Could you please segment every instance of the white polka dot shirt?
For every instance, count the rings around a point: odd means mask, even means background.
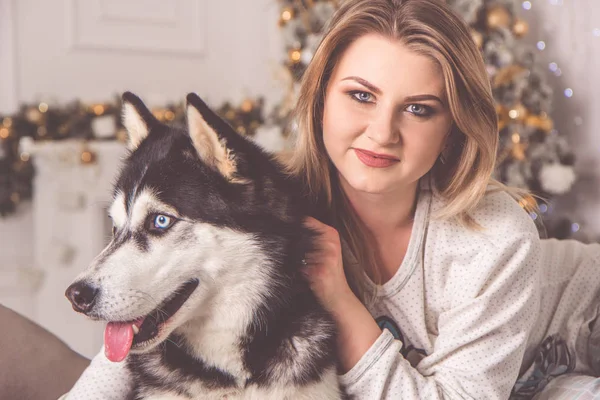
[[[542,341],[549,336],[558,333],[573,350],[577,372],[589,373],[587,342],[591,332],[582,328],[598,315],[600,279],[600,245],[585,245],[572,241],[540,240],[536,227],[528,214],[505,192],[489,192],[472,216],[483,230],[471,230],[453,221],[434,220],[431,216],[443,206],[443,200],[425,189],[419,199],[413,229],[406,256],[395,276],[379,288],[379,294],[370,311],[383,329],[381,336],[352,369],[340,378],[347,391],[355,400],[370,399],[509,399],[517,378],[526,382],[537,366],[534,362]]]

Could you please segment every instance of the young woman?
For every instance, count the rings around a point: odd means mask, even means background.
[[[336,16],[305,74],[297,108],[300,135],[298,149],[291,164],[292,172],[304,177],[312,196],[327,199],[337,231],[312,220],[308,224],[323,232],[323,251],[308,258],[307,274],[316,293],[337,319],[340,334],[338,343],[343,382],[350,393],[362,399],[397,398],[507,398],[517,378],[539,306],[538,271],[540,252],[539,236],[530,217],[512,197],[500,190],[488,194],[498,141],[496,113],[484,63],[465,26],[442,2],[429,0],[397,1],[346,1]],[[339,236],[347,243],[354,260],[342,260]]]
[[[307,258],[307,275],[314,291],[337,320],[342,383],[356,399],[497,399],[534,397],[555,375],[573,372],[598,375],[600,329],[593,329],[598,312],[600,248],[572,242],[541,241],[530,217],[492,176],[498,139],[496,113],[484,64],[465,24],[440,0],[350,0],[342,4],[304,76],[297,111],[300,137],[289,170],[302,177],[313,200],[328,204],[335,229],[312,219],[307,224],[322,233],[321,250]]]
[[[320,249],[306,258],[306,274],[315,293],[336,319],[339,330],[340,379],[354,399],[491,399],[532,398],[557,371],[591,373],[598,363],[585,357],[592,342],[600,349],[600,334],[590,335],[596,315],[600,274],[585,275],[600,258],[597,248],[576,251],[584,256],[571,257],[568,269],[557,263],[549,251],[544,252],[532,219],[492,176],[498,139],[496,112],[484,64],[465,24],[440,0],[348,0],[341,5],[303,78],[297,113],[299,126],[298,145],[289,164],[290,172],[302,178],[314,203],[327,204],[333,227],[311,219],[306,224],[321,233]],[[100,390],[93,380],[106,377],[113,399],[128,391],[127,379],[99,355],[74,388],[73,395]],[[575,292],[584,296],[575,309]],[[538,353],[550,357],[533,362]],[[550,269],[547,275],[541,273],[542,264]],[[551,371],[542,368],[549,365],[561,367]],[[551,243],[547,248],[564,248]]]

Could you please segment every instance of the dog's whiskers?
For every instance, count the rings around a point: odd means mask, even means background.
[[[170,342],[176,346],[176,347],[181,348],[182,346],[182,344],[180,343],[178,343],[168,337],[166,340],[166,341]]]
[[[140,290],[134,289],[134,293],[139,296],[140,295],[142,296],[140,297],[144,299],[147,301],[152,305],[154,309],[159,303],[153,296],[146,292]]]

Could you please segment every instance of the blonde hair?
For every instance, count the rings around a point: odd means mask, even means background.
[[[295,150],[287,163],[288,171],[302,179],[308,195],[315,203],[326,204],[333,220],[333,225],[349,248],[344,253],[344,263],[349,282],[356,294],[365,301],[368,289],[364,277],[364,271],[369,271],[378,281],[377,258],[373,249],[373,240],[353,210],[338,183],[337,174],[327,155],[322,136],[322,120],[326,89],[334,68],[347,47],[355,40],[367,34],[378,34],[384,37],[397,40],[415,52],[429,57],[439,64],[444,78],[447,103],[453,119],[453,126],[446,148],[430,172],[435,189],[446,200],[446,206],[435,216],[439,218],[455,218],[472,228],[476,226],[469,216],[485,194],[495,165],[498,142],[497,117],[489,81],[481,54],[475,44],[465,23],[442,0],[347,0],[342,4],[333,17],[321,42],[303,76],[295,114],[298,125],[298,135]]]

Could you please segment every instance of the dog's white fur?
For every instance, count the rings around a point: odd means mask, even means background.
[[[239,387],[243,387],[245,380],[251,376],[244,366],[242,352],[234,350],[254,317],[254,313],[263,296],[268,293],[269,262],[251,235],[203,223],[193,223],[194,238],[188,238],[185,245],[177,245],[176,241],[162,238],[150,241],[151,251],[142,253],[133,243],[126,243],[104,260],[101,265],[95,264],[77,279],[98,281],[102,278],[102,293],[96,306],[103,319],[114,320],[133,318],[148,314],[185,281],[194,276],[200,277],[200,285],[176,314],[172,317],[156,339],[147,348],[131,352],[144,352],[161,342],[175,329],[194,345],[194,351],[202,355],[207,364],[229,372],[237,378]],[[291,382],[294,371],[281,367],[272,371],[274,379],[281,381],[281,386],[267,390],[252,385],[242,392],[226,388],[219,392],[209,391],[200,383],[194,385],[194,395],[201,399],[279,400],[283,399],[316,400],[338,398],[339,392],[335,369],[325,373],[321,382],[298,387]],[[109,211],[118,231],[128,227],[134,230],[144,223],[149,212],[160,210],[176,216],[176,210],[160,202],[152,192],[146,190],[140,193],[127,214],[125,207],[125,195],[118,193]],[[293,343],[299,358],[308,357],[313,348],[310,342],[302,338],[294,338]],[[153,370],[160,376],[173,374],[156,361]],[[185,399],[171,394],[147,397],[156,400]],[[194,269],[182,270],[178,267],[196,265]],[[239,265],[234,270],[227,270],[226,265]],[[179,225],[186,225],[187,221],[179,221]],[[175,231],[186,226],[174,226]],[[315,326],[315,332],[321,327]]]
[[[256,312],[268,296],[275,267],[254,235],[204,222],[189,221],[179,215],[176,209],[160,201],[159,193],[147,188],[132,197],[138,190],[136,186],[131,193],[117,192],[109,211],[116,229],[116,235],[112,242],[76,280],[91,282],[100,289],[91,317],[111,321],[130,321],[151,313],[178,288],[191,279],[199,279],[199,285],[179,310],[161,328],[158,336],[142,348],[132,348],[132,353],[145,353],[163,341],[173,332],[182,335],[192,347],[192,353],[201,354],[205,364],[231,374],[237,381],[237,388],[217,390],[205,387],[202,381],[187,385],[187,389],[195,398],[210,399],[267,400],[309,400],[340,399],[340,394],[335,368],[331,367],[324,372],[319,383],[296,385],[295,378],[301,374],[290,365],[276,365],[268,372],[270,382],[277,382],[277,386],[244,385],[251,375],[244,364],[244,355],[239,344],[251,325],[257,321]],[[227,147],[194,107],[188,107],[188,122],[191,139],[199,155],[235,184],[236,166]],[[144,249],[133,239],[124,240],[125,232],[142,231],[150,215],[168,214],[179,219],[166,235],[158,237],[146,235],[148,249]],[[125,102],[123,120],[130,135],[130,148],[135,150],[149,133],[148,127],[133,105]],[[310,341],[324,338],[331,329],[324,320],[322,326],[311,326],[313,336],[309,338],[295,337],[291,340],[298,361],[310,360],[310,354],[316,350]],[[155,358],[149,364],[156,376],[165,377],[180,373],[170,371]],[[147,400],[181,400],[186,398],[166,392],[160,395],[140,393]]]
[[[262,297],[269,290],[265,274],[269,273],[269,262],[261,251],[252,235],[203,223],[179,221],[173,232],[165,238],[150,239],[151,251],[143,252],[131,241],[124,244],[106,258],[104,253],[111,250],[110,245],[97,258],[102,264],[94,264],[76,279],[101,282],[101,292],[96,305],[96,314],[106,320],[131,320],[150,313],[177,288],[190,279],[196,277],[200,278],[200,285],[160,333],[156,342],[162,341],[177,326],[198,345],[198,351],[207,356],[207,360],[215,366],[229,371],[242,372],[241,354],[225,354],[221,351],[236,341],[253,319],[253,314]],[[152,192],[144,190],[133,203],[129,214],[125,213],[124,194],[118,193],[109,211],[118,232],[126,228],[134,231],[145,223],[149,212],[159,210],[177,217],[177,212],[169,206],[160,202]],[[186,237],[186,244],[179,243],[177,232],[185,230],[193,233],[193,237]],[[202,324],[202,334],[188,326]],[[226,270],[227,265],[238,265],[234,272]],[[196,268],[189,269],[190,264]]]
[[[242,392],[230,389],[225,389],[218,392],[211,391],[207,393],[206,389],[198,385],[193,392],[194,399],[211,400],[313,400],[340,399],[336,372],[333,368],[324,374],[322,382],[299,387],[284,385],[266,390],[256,386],[251,386]],[[146,398],[143,400],[189,400],[189,398],[169,393],[158,395],[154,395]]]
[[[123,106],[123,124],[129,134],[129,141],[128,146],[130,150],[137,148],[141,142],[149,134],[149,128],[131,103],[125,102]]]

